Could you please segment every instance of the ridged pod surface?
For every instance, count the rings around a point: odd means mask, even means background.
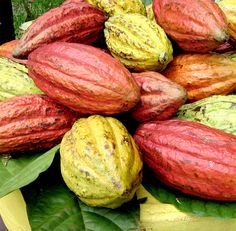
[[[216,48],[221,44],[228,40],[228,35],[226,17],[217,4],[210,0],[153,0],[153,6],[154,14],[157,22],[173,40],[175,40],[181,48],[187,51],[198,52],[204,53],[212,50]]]
[[[140,89],[130,72],[117,60],[110,55],[99,49],[88,45],[62,42],[56,42],[37,49],[30,54],[28,64],[29,74],[33,79],[38,87],[49,96],[64,105],[83,114],[114,114],[123,112],[129,110],[137,104],[140,98]]]
[[[232,92],[236,89],[236,62],[232,59],[220,54],[183,54],[175,57],[174,59],[163,73],[164,76],[177,83],[181,85],[187,90],[188,96],[189,101],[196,101],[208,97],[212,95],[224,95],[228,94]]]
[[[121,122],[111,117],[103,117],[99,115],[95,115],[87,118],[81,118],[74,124],[71,130],[67,132],[63,138],[60,148],[61,164],[61,170],[63,178],[68,187],[84,202],[91,206],[98,206],[110,208],[116,208],[120,206],[124,203],[132,199],[137,189],[141,183],[142,177],[142,161],[135,143],[132,137]]]
[[[118,14],[135,13],[146,15],[146,10],[145,5],[142,0],[87,0],[87,2],[95,6],[100,9],[110,17]]]
[[[26,57],[31,52],[35,49],[43,45],[56,41],[76,42],[81,43],[90,44],[98,40],[102,35],[106,18],[103,12],[91,5],[87,3],[78,3],[72,2],[67,4],[63,4],[60,6],[50,10],[36,19],[27,31],[23,34],[13,52],[13,56],[19,58]]]
[[[2,102],[0,102],[0,154],[34,151],[44,150],[52,147],[60,142],[63,136],[71,127],[74,122],[78,117],[73,111],[63,106],[58,104],[47,96],[46,95],[26,94],[25,95],[17,96]]]
[[[212,96],[195,102],[190,104],[186,104],[179,108],[176,114],[176,118],[191,121],[193,121],[204,124],[210,127],[216,128],[232,134],[236,135],[236,95],[231,95],[223,96],[220,95],[216,96]]]
[[[229,33],[231,39],[235,42],[236,42],[236,0],[221,0],[218,4],[221,9],[224,13],[226,17],[228,25]]]
[[[105,27],[104,32],[107,45],[113,56],[118,59],[128,68],[134,71],[159,71],[163,70],[172,59],[173,48],[171,43],[167,37],[163,29],[154,22],[150,20],[146,17],[142,15],[138,14],[124,14],[122,15],[116,15],[108,19],[105,23]]]
[[[2,101],[15,96],[17,95],[30,94],[42,94],[42,91],[37,87],[32,79],[28,76],[28,72],[27,68],[23,65],[15,62],[3,57],[0,57],[0,101]]]
[[[183,87],[176,83],[171,81],[165,77],[161,74],[156,72],[144,72],[140,73],[133,73],[134,78],[139,85],[141,89],[141,99],[132,112],[132,116],[135,120],[140,121],[160,120],[164,120],[170,118],[178,109],[178,108],[184,104],[187,98],[187,92]]]
[[[164,121],[153,121],[140,125],[135,133],[134,138],[140,149],[144,160],[150,169],[155,173],[156,177],[164,183],[185,193],[212,200],[229,201],[236,201],[236,140],[236,136],[195,122],[180,120],[166,120]]]

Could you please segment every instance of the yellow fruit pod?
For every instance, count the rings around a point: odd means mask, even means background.
[[[146,9],[144,4],[142,0],[87,0],[87,2],[95,6],[101,10],[109,16],[113,16],[118,14],[133,13],[138,13],[144,15],[146,15]]]
[[[119,60],[128,68],[133,71],[139,72],[146,71],[162,71],[173,58],[173,50],[172,45],[165,32],[159,25],[153,21],[142,15],[138,14],[125,14],[121,15],[116,15],[108,19],[105,23],[105,27],[104,32],[107,46],[113,56]]]
[[[10,60],[10,59],[4,57],[0,57],[0,101],[3,101],[9,98],[11,98],[17,95],[30,94],[42,94],[42,91],[36,86],[34,82],[28,75],[28,69],[23,65]]]
[[[153,4],[152,3],[146,6],[147,18],[151,20],[152,21],[156,22],[153,10]]]
[[[208,217],[198,216],[187,213],[182,212],[177,209],[174,205],[162,203],[155,198],[141,185],[137,191],[137,199],[146,198],[148,199],[142,204],[140,204],[140,217],[141,229],[147,231],[193,231],[210,231],[208,230],[220,231],[224,230],[231,231],[236,231],[236,219],[234,218],[228,219],[224,219],[212,217]]]
[[[81,118],[75,123],[70,131],[66,133],[62,140],[60,148],[61,166],[61,172],[66,185],[85,203],[91,206],[95,206],[111,208],[116,208],[120,206],[124,203],[130,201],[133,197],[142,180],[142,162],[136,145],[132,137],[121,122],[114,118],[110,117],[105,117],[98,115],[94,115],[87,118]]]
[[[236,42],[236,0],[221,0],[223,1],[219,1],[218,4],[221,9],[224,13],[226,17],[228,25],[229,34],[231,39],[235,42]]]

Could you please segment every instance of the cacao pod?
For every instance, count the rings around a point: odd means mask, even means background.
[[[139,71],[139,72],[151,70],[155,71],[159,71],[163,70],[172,59],[173,48],[171,43],[167,37],[163,29],[154,22],[150,20],[146,17],[142,15],[138,14],[124,14],[122,15],[116,15],[108,19],[105,23],[105,27],[104,32],[107,46],[113,56],[118,59],[127,67],[134,71]]]
[[[134,78],[141,88],[141,100],[137,105],[132,112],[132,116],[135,120],[139,121],[160,120],[164,120],[170,118],[178,109],[178,108],[184,104],[187,98],[187,93],[185,89],[181,86],[173,82],[166,78],[162,75],[156,72],[145,72],[141,73],[133,73]]]
[[[99,115],[95,115],[87,118],[82,118],[75,122],[71,130],[66,133],[62,140],[60,148],[61,164],[61,172],[64,180],[68,187],[85,203],[91,206],[98,206],[110,208],[116,208],[120,206],[124,203],[132,199],[137,189],[141,183],[142,177],[142,161],[135,143],[132,137],[127,131],[123,124],[116,119],[109,117],[103,117]]]
[[[217,4],[210,0],[153,0],[153,9],[156,21],[175,42],[183,49],[187,51],[198,52],[204,53],[213,50],[228,40],[228,35],[226,18],[224,14]]]
[[[12,52],[14,48],[18,42],[20,40],[13,40],[8,42],[7,42],[1,45],[0,46],[0,57],[5,57],[14,61],[15,62],[23,64],[26,64],[27,62],[27,60],[18,59],[13,57],[12,54]]]
[[[226,17],[228,25],[229,32],[230,38],[231,39],[235,42],[236,42],[236,0],[221,0],[218,4],[221,9],[224,13]]]
[[[118,14],[135,13],[146,15],[146,9],[144,4],[142,0],[121,0],[123,1],[117,0],[87,0],[87,2],[95,6],[100,9],[104,12],[110,17]]]
[[[61,141],[62,137],[71,127],[74,122],[78,117],[74,112],[67,108],[56,103],[56,102],[45,95],[29,94],[17,96],[2,102],[0,102],[0,108],[1,112],[0,117],[0,153],[2,154],[43,150],[50,148],[57,144]]]
[[[232,134],[236,135],[236,95],[229,95],[225,96],[220,95],[216,96],[212,96],[195,102],[194,103],[186,104],[179,108],[176,114],[176,118],[191,121],[193,121],[207,125],[207,126],[216,128]]]
[[[52,9],[36,19],[32,24],[28,30],[23,34],[13,51],[13,56],[19,58],[26,57],[31,52],[35,49],[43,45],[56,41],[78,42],[81,43],[90,44],[94,42],[99,39],[102,35],[104,24],[106,18],[103,12],[91,5],[86,3],[79,3],[71,2]]]
[[[64,105],[83,114],[114,114],[123,112],[129,110],[137,104],[140,98],[140,89],[129,71],[117,60],[100,49],[88,45],[62,42],[56,42],[39,48],[30,54],[28,64],[29,74],[33,79],[38,87],[49,96]]]
[[[202,124],[194,122],[181,120],[167,120],[163,121],[153,121],[140,125],[135,134],[134,138],[140,149],[143,155],[143,159],[151,170],[155,173],[156,177],[164,183],[177,189],[185,193],[212,200],[232,201],[236,201],[236,160],[235,156],[236,150],[236,136],[217,129],[212,128]]]
[[[208,97],[212,95],[224,95],[228,94],[232,92],[236,89],[236,62],[232,59],[220,54],[181,54],[183,55],[176,56],[173,61],[163,73],[164,76],[177,83],[181,85],[187,90],[188,96],[189,101],[196,101]]]
[[[153,4],[152,3],[146,6],[147,18],[151,20],[152,21],[156,22],[153,10]]]
[[[27,68],[23,65],[15,62],[3,57],[0,57],[0,101],[2,101],[15,96],[17,95],[30,94],[30,93],[35,94],[42,94],[42,91],[37,87],[32,79],[28,76],[28,72]]]
[[[219,53],[225,53],[223,54],[228,53],[236,53],[236,50],[233,45],[228,42],[225,43],[221,45],[216,49],[215,48],[214,52]]]

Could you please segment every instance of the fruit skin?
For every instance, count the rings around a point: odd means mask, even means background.
[[[157,178],[166,184],[179,190],[187,194],[196,196],[212,200],[231,201],[236,201],[236,162],[235,158],[236,148],[236,136],[207,126],[199,123],[181,120],[166,120],[164,121],[154,121],[143,124],[139,126],[134,136],[135,141],[138,145],[143,156],[144,161],[155,174]]]
[[[91,44],[99,39],[102,35],[106,18],[103,12],[91,5],[86,3],[79,3],[71,2],[52,9],[36,19],[32,24],[28,30],[23,34],[13,51],[13,56],[18,58],[27,57],[30,52],[39,47],[46,44],[56,41],[76,42],[80,43]]]
[[[183,54],[175,57],[168,67],[163,73],[164,76],[177,83],[183,86],[187,90],[189,102],[196,101],[208,97],[212,95],[225,95],[233,92],[236,87],[236,62],[232,59],[220,54]]]
[[[37,151],[47,149],[52,147],[60,142],[63,136],[71,127],[74,122],[78,117],[76,113],[65,107],[58,104],[47,96],[42,94],[26,94],[24,95],[17,96],[2,102],[0,102],[0,108],[1,112],[0,117],[0,153],[4,154],[20,152]]]
[[[176,41],[181,48],[186,51],[201,53],[205,53],[213,50],[228,40],[228,35],[226,18],[224,14],[217,4],[210,0],[153,0],[153,9],[156,21],[165,31],[172,39]]]
[[[62,42],[57,42],[37,49],[30,54],[28,64],[29,74],[35,82],[38,87],[49,96],[64,105],[83,114],[104,114],[106,115],[120,113],[129,110],[137,104],[140,98],[140,89],[129,71],[117,60],[100,49],[88,45]]]
[[[132,117],[136,120],[142,122],[142,121],[159,120],[164,120],[170,118],[178,109],[178,108],[184,104],[187,98],[187,93],[185,89],[181,86],[171,81],[165,77],[161,74],[156,72],[144,72],[140,73],[133,73],[134,78],[141,88],[141,100],[132,111]]]
[[[117,0],[87,0],[87,2],[95,6],[101,10],[105,13],[110,17],[118,14],[135,13],[141,14],[142,15],[146,15],[146,10],[145,5],[142,0],[121,0],[123,1]]]
[[[43,92],[37,87],[32,79],[28,76],[28,72],[27,68],[23,65],[10,60],[4,57],[0,57],[0,101],[2,101],[15,96],[17,95],[30,94],[42,94]]]
[[[236,135],[236,95],[229,95],[225,96],[221,95],[213,96],[194,102],[195,103],[186,104],[179,108],[179,109],[175,115],[177,119],[181,119],[190,121],[194,121],[199,123],[204,124],[210,127],[216,128],[232,134]]]
[[[66,133],[62,140],[60,148],[61,164],[61,172],[64,180],[68,187],[85,203],[91,206],[105,207],[114,209],[120,206],[124,203],[132,199],[137,189],[141,183],[142,177],[142,161],[135,143],[133,139],[121,122],[111,117],[105,117],[98,115],[94,115],[87,118],[82,118],[75,122],[71,130]]]
[[[113,56],[118,59],[128,68],[135,72],[150,71],[162,71],[172,59],[173,50],[172,45],[170,41],[167,37],[163,29],[154,22],[150,20],[146,17],[142,15],[138,14],[125,14],[121,15],[116,15],[108,19],[105,23],[104,36],[105,34],[106,43]]]
[[[228,25],[228,27],[230,38],[231,39],[235,42],[234,43],[236,42],[236,0],[221,0],[221,1],[217,3],[221,9],[224,13],[226,17]]]

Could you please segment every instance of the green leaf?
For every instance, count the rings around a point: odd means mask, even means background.
[[[152,3],[152,0],[144,0],[145,5],[148,5]]]
[[[7,159],[3,157],[0,157],[0,198],[15,190],[27,185],[32,182],[38,177],[40,173],[48,169],[51,164],[53,160],[55,155],[59,149],[59,145],[55,146],[55,147],[43,154],[25,155],[17,158],[13,158]]]
[[[161,202],[164,203],[172,204],[181,211],[184,212],[189,213],[200,216],[207,216],[225,218],[236,218],[236,203],[232,202],[224,202],[210,201],[187,195],[178,191],[172,189],[166,186],[157,180],[156,180],[154,175],[149,170],[145,169],[144,179],[143,183],[142,183],[146,190],[150,193],[157,199]]]
[[[139,205],[136,200],[133,201],[117,209],[111,209],[92,207],[86,205],[79,200],[77,198],[66,186],[62,181],[51,185],[48,183],[45,184],[37,182],[22,189],[22,191],[28,207],[28,214],[30,223],[33,231],[78,231],[76,230],[85,231],[131,231],[131,230],[135,231],[139,229]]]

